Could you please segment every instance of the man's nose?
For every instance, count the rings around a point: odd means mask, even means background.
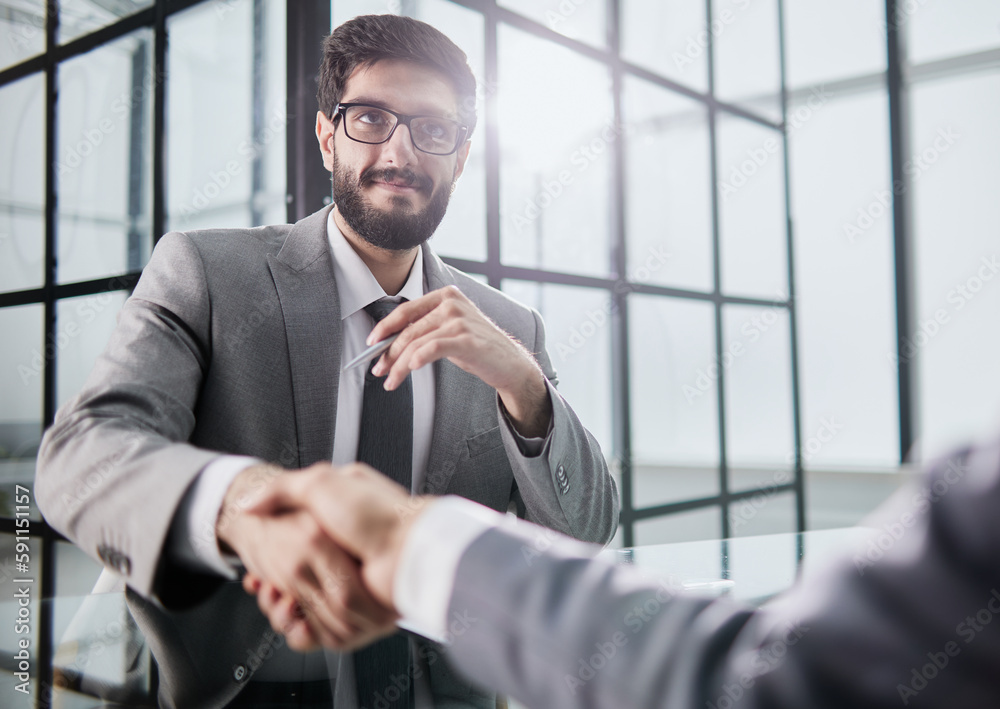
[[[399,123],[387,143],[383,143],[383,159],[397,167],[402,167],[417,164],[419,157],[413,144],[409,127]]]

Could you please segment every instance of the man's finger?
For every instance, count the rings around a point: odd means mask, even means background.
[[[268,482],[267,487],[255,502],[246,508],[247,513],[263,517],[273,516],[285,510],[302,508],[307,493],[310,480],[308,474],[303,472],[292,474],[284,474],[277,477]]]
[[[298,652],[309,652],[317,649],[322,646],[310,627],[305,621],[300,621],[286,628],[283,634],[285,637],[288,647]]]
[[[292,595],[286,593],[269,583],[263,583],[258,596],[258,605],[274,630],[286,636],[289,640],[289,645],[300,652],[312,649],[321,644],[332,647],[342,645],[345,640],[340,634],[322,627],[319,621],[309,615]],[[293,636],[297,641],[292,642]]]
[[[436,331],[414,341],[409,346],[392,365],[384,384],[386,390],[391,391],[397,388],[411,372],[416,370],[425,365],[460,353],[461,340],[455,336],[444,336]]]
[[[274,630],[284,635],[289,646],[298,651],[303,652],[315,649],[321,645],[323,633],[314,629],[306,615],[295,600],[287,596],[282,596],[278,602],[273,606],[272,611],[268,618]]]
[[[327,608],[335,617],[358,632],[369,632],[395,620],[396,615],[373,598],[365,586],[361,576],[361,570],[358,562],[349,556],[338,547],[334,547],[320,562],[317,570],[320,575],[320,589]]]
[[[282,597],[281,592],[276,588],[270,584],[266,584],[256,596],[258,606],[264,616],[271,620],[274,614],[276,606],[280,601]]]
[[[446,286],[448,287],[429,292],[420,298],[400,304],[388,315],[376,324],[366,341],[370,345],[379,341],[415,322],[422,318],[436,308],[445,300],[455,298],[467,300],[456,286]]]
[[[409,345],[415,340],[436,332],[441,326],[447,322],[447,318],[438,308],[431,311],[421,318],[411,323],[402,330],[397,338],[388,349],[382,354],[373,370],[374,376],[382,376],[390,370],[401,354],[405,352]]]
[[[247,572],[242,579],[242,584],[245,591],[251,595],[256,595],[260,590],[262,586],[262,581],[251,572]]]

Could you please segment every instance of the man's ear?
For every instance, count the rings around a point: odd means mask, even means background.
[[[331,120],[321,111],[317,111],[316,134],[325,167],[328,171],[332,172],[334,163],[334,137],[335,127]]]
[[[456,150],[457,159],[453,177],[453,182],[457,180],[462,174],[471,149],[471,140],[467,140]]]

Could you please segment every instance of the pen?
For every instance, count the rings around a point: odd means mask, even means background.
[[[342,371],[343,372],[368,362],[377,357],[387,350],[399,335],[397,332],[367,348],[343,366]]]

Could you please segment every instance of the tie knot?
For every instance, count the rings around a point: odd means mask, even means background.
[[[377,324],[396,308],[400,304],[386,298],[382,298],[367,305],[364,309],[374,320]]]

